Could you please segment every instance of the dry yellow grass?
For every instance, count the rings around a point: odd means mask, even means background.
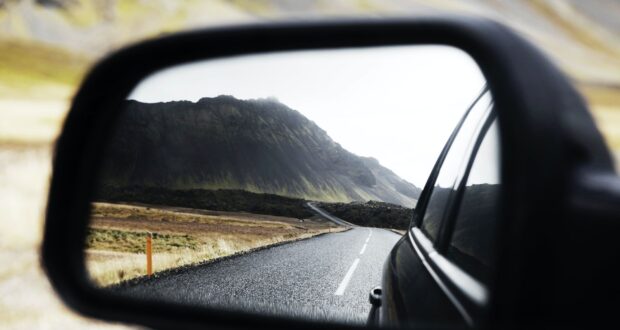
[[[579,86],[580,91],[584,96],[589,104],[591,112],[595,120],[598,127],[601,131],[606,142],[614,158],[617,171],[620,171],[620,86],[611,86],[583,84]]]
[[[102,203],[94,203],[90,230],[86,244],[86,266],[91,280],[98,286],[107,286],[138,277],[146,275],[146,260],[145,249],[147,232],[155,233],[153,239],[153,269],[155,273],[173,268],[190,265],[279,243],[307,238],[324,233],[346,230],[323,220],[307,219],[302,222],[298,219],[283,217],[231,212],[222,212],[181,208]]]

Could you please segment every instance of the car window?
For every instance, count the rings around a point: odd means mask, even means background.
[[[486,133],[479,146],[468,174],[458,212],[456,216],[451,240],[448,248],[447,257],[467,272],[483,282],[487,282],[493,249],[493,235],[498,216],[498,212],[500,180],[500,154],[497,121],[496,119]]]
[[[490,93],[486,92],[475,104],[465,119],[456,136],[444,160],[436,180],[429,199],[422,222],[421,230],[433,240],[435,240],[451,196],[456,178],[464,168],[463,164],[469,154],[468,150],[471,150],[471,142],[477,134],[482,119],[489,109],[491,101]]]

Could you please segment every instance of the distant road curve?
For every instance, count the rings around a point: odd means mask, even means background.
[[[339,225],[347,227],[360,227],[356,225],[341,219],[335,216],[330,214],[324,210],[315,205],[311,202],[307,202],[306,205],[310,208],[316,213],[324,218],[333,222]]]

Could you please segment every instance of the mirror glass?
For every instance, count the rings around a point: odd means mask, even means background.
[[[425,45],[302,51],[250,55],[178,64],[147,76],[126,98],[102,158],[85,247],[85,262],[92,285],[113,294],[245,312],[364,325],[370,313],[369,292],[382,283],[383,266],[393,246],[406,232],[422,190],[441,151],[460,119],[484,89],[485,81],[476,63],[465,53],[452,47]]]

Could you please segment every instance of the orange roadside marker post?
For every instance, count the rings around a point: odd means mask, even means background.
[[[146,241],[146,256],[147,260],[146,261],[147,271],[147,275],[150,276],[152,275],[152,235],[149,231],[147,234]]]

